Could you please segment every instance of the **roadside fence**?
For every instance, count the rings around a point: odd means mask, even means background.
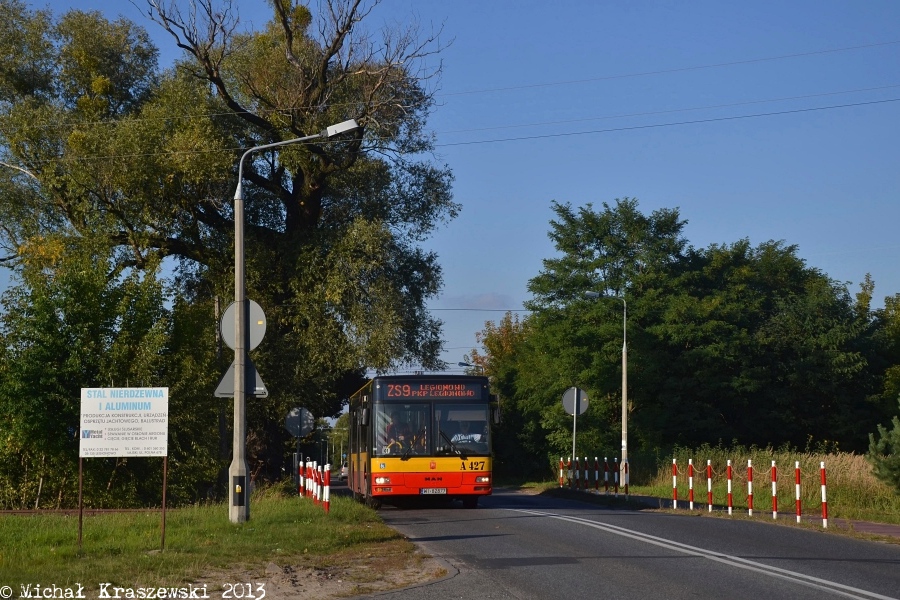
[[[316,461],[304,461],[298,467],[299,480],[298,491],[298,495],[302,498],[307,498],[317,505],[321,505],[325,513],[328,514],[330,510],[330,487],[331,465],[327,464],[322,466],[318,465]]]
[[[705,468],[700,471],[706,479],[706,507],[710,513],[716,505],[714,498],[714,480],[718,485],[723,477],[725,481],[725,508],[730,516],[734,512],[734,488],[746,490],[746,500],[747,514],[752,517],[754,513],[754,482],[764,487],[771,485],[771,514],[773,519],[778,519],[778,469],[774,459],[767,468],[755,469],[752,459],[748,459],[746,469],[737,468],[728,459],[724,474],[715,471],[711,460],[707,460]],[[826,476],[826,466],[824,461],[820,461],[819,469],[807,477],[805,484],[799,461],[794,461],[794,504],[796,522],[801,522],[803,515],[803,488],[808,485],[812,488],[820,487],[822,528],[828,528]],[[677,459],[672,459],[672,509],[679,509],[679,485],[683,488],[686,480],[687,486],[687,497],[686,502],[688,510],[695,510],[694,481],[697,476],[692,459],[688,459],[687,468],[679,467]]]
[[[771,486],[771,514],[773,519],[778,519],[778,468],[774,460],[766,467],[755,469],[752,459],[747,460],[746,470],[733,465],[731,460],[727,460],[723,471],[716,471],[712,460],[707,460],[704,466],[696,469],[692,458],[686,465],[679,466],[677,458],[672,458],[672,509],[686,506],[688,510],[697,510],[702,503],[710,513],[716,508],[727,511],[728,516],[734,514],[734,494],[739,490],[746,490],[746,508],[748,516],[754,516],[754,482],[759,490]],[[628,498],[628,460],[620,463],[618,457],[604,457],[602,463],[596,455],[592,461],[586,457],[559,458],[559,487],[599,494],[602,486],[603,494],[618,497],[621,483],[624,494]],[[794,461],[794,505],[796,522],[800,523],[803,517],[803,490],[819,487],[821,494],[821,519],[823,529],[828,527],[826,476],[825,462],[821,461],[817,472],[802,474],[800,461]],[[700,486],[704,477],[706,484],[705,502],[700,502],[695,495],[695,479]],[[683,496],[679,507],[679,489],[686,491],[688,495]]]
[[[599,457],[595,456],[591,462],[588,457],[578,457],[565,459],[561,457],[559,461],[559,487],[598,493],[600,492],[601,480],[600,476],[601,470]],[[620,465],[618,457],[614,457],[611,464],[609,457],[604,457],[602,469],[602,482],[604,494],[609,496],[611,486],[614,496],[618,497],[620,485],[620,475],[624,494],[628,497],[628,465],[627,460]]]

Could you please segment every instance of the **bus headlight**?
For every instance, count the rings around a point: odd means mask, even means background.
[[[375,484],[379,485],[390,484],[390,478],[388,477],[376,477],[375,480]]]
[[[489,483],[490,481],[490,477],[488,476],[477,476],[475,480],[476,483]]]

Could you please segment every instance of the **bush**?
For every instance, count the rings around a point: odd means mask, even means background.
[[[896,492],[900,495],[900,417],[895,416],[892,420],[893,429],[889,431],[886,427],[878,425],[878,439],[876,440],[875,434],[870,434],[869,452],[867,457],[873,466],[873,471],[876,477],[894,488]]]

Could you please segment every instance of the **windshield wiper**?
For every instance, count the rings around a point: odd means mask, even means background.
[[[424,426],[412,439],[410,444],[404,451],[401,457],[401,460],[408,460],[412,451],[416,444],[420,441],[421,437],[425,432]]]
[[[446,434],[442,429],[440,432],[442,437],[447,441],[454,453],[458,455],[463,461],[468,459],[467,455],[462,452]]]

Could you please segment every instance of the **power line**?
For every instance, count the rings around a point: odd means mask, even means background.
[[[623,74],[562,81],[493,88],[485,88],[476,90],[444,93],[439,96],[443,97],[468,95],[529,89],[603,81],[632,78],[718,68],[812,56],[900,44],[900,40],[838,48],[767,57],[694,66]]]
[[[741,106],[808,99],[864,92],[879,91],[898,88],[900,84],[891,84],[891,85],[840,91],[784,97],[769,99],[763,99],[713,105],[631,113],[564,120],[496,126],[491,127],[441,131],[436,133],[443,135],[458,133],[472,133],[496,130],[558,125],[603,120],[639,117],[652,116],[684,112],[691,112],[724,108],[731,108]]]
[[[607,133],[689,125],[774,116],[838,109],[895,102],[900,101],[900,98],[889,99],[831,106],[808,108],[753,114],[666,123],[630,126],[596,130],[526,136],[473,141],[436,144],[436,147],[446,147],[530,140]]]
[[[521,141],[609,133],[719,122],[814,112],[873,105],[897,102],[900,98],[887,99],[819,107],[793,109],[789,110],[684,121],[628,126],[604,129],[587,130],[563,133],[543,134],[538,135],[444,143],[435,144],[435,148]],[[104,155],[99,156],[71,158],[67,157],[60,157],[54,160],[61,162],[69,162],[107,160],[113,158],[145,158],[155,156],[172,156],[223,152],[234,153],[243,149],[235,147],[204,151],[199,150],[153,152],[130,154]]]
[[[446,97],[481,94],[537,88],[553,87],[600,81],[633,78],[734,66],[851,51],[900,44],[900,40],[868,44],[774,56],[718,63],[606,76],[602,76],[573,80],[527,84],[512,86],[436,94],[436,97]],[[140,117],[133,120],[137,122],[149,122],[234,116],[232,111],[203,113],[198,115],[167,115],[159,117]],[[83,126],[98,126],[109,123],[116,123],[115,119],[72,123],[68,122],[48,122],[40,124],[31,124],[31,127],[39,128]],[[311,106],[294,106],[273,109],[258,108],[253,111],[258,115],[286,113],[298,110],[311,110],[319,107]],[[356,106],[353,102],[331,104],[334,109],[344,106]],[[853,93],[852,92],[834,92],[836,93]],[[701,110],[699,109],[682,109],[686,110]]]
[[[492,309],[470,308],[430,308],[429,311],[461,311],[484,312],[532,312],[528,310],[523,308],[511,309]]]

